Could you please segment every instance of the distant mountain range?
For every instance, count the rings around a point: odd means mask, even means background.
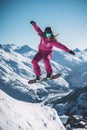
[[[53,67],[54,73],[61,73],[61,77],[58,79],[51,81],[43,82],[30,85],[27,83],[29,79],[31,79],[35,78],[35,75],[32,68],[31,61],[37,51],[33,49],[26,45],[20,47],[13,44],[9,44],[3,45],[0,44],[0,88],[5,92],[11,96],[19,100],[35,103],[39,102],[44,105],[47,105],[51,107],[56,109],[59,115],[70,115],[74,114],[81,115],[86,115],[87,111],[87,61],[87,49],[83,50],[83,51],[76,48],[74,51],[76,55],[74,56],[67,53],[61,50],[54,50],[53,55],[53,57],[51,61]],[[45,76],[46,75],[43,62],[40,63],[40,64],[43,76]]]

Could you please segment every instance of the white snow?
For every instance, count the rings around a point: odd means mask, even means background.
[[[36,95],[33,96],[39,96],[36,94],[37,89],[41,89],[49,93],[48,94],[46,98],[46,100],[55,99],[56,97],[59,98],[63,96],[68,94],[70,91],[65,92],[67,91],[66,90],[75,88],[83,85],[84,84],[82,83],[87,84],[87,53],[86,51],[82,51],[76,52],[75,56],[71,55],[60,50],[57,51],[51,61],[54,73],[61,73],[61,77],[58,79],[51,81],[47,82],[43,82],[31,85],[27,84],[28,80],[33,78],[36,76],[35,75],[32,68],[31,61],[36,52],[32,50],[33,51],[27,52],[29,53],[20,54],[14,51],[14,48],[20,48],[15,46],[11,45],[10,52],[6,52],[5,50],[1,49],[0,50],[0,81],[4,82],[0,84],[3,89],[9,89],[11,87],[15,87],[14,88],[19,90],[20,92],[25,92],[30,94],[29,90],[33,90],[33,91]],[[52,109],[48,107],[41,106],[41,104],[36,104],[28,103],[16,100],[7,95],[2,91],[0,91],[0,130],[64,130],[64,128],[56,112]],[[46,74],[43,63],[41,62],[40,64],[43,76],[44,75]],[[87,103],[84,104],[81,99],[82,99],[84,95],[81,95],[80,99],[78,99],[79,104],[80,103],[84,105],[83,106],[87,105]],[[4,83],[8,85],[10,83],[11,86],[9,87],[5,86],[5,88],[3,86]],[[73,129],[76,130],[85,130],[80,128],[78,129]],[[46,96],[44,96],[40,98],[44,98]],[[11,92],[10,90],[7,91]],[[30,93],[33,95],[32,92]],[[22,96],[23,93],[20,95]]]
[[[16,100],[9,96],[7,94],[0,90],[0,130],[65,130],[65,129],[60,120],[58,116],[57,115],[56,111],[48,107],[42,106],[40,104],[36,104],[28,103]]]

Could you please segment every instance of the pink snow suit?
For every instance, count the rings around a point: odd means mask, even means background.
[[[38,48],[38,52],[35,56],[32,61],[33,68],[36,75],[36,76],[40,76],[41,75],[41,71],[40,67],[38,63],[40,60],[43,60],[44,62],[47,74],[50,73],[52,73],[53,72],[50,62],[53,46],[54,46],[63,50],[69,53],[71,50],[68,49],[68,48],[57,41],[53,39],[50,39],[46,38],[43,34],[42,36],[43,33],[41,29],[36,25],[38,24],[33,24],[34,29],[36,30],[40,37],[41,38],[40,43]]]

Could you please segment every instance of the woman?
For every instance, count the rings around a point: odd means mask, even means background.
[[[33,68],[36,76],[36,80],[40,80],[41,72],[41,71],[40,67],[38,63],[40,60],[44,60],[42,61],[44,62],[47,74],[46,78],[51,78],[52,76],[52,71],[53,73],[52,67],[50,61],[50,60],[52,56],[52,52],[53,46],[54,46],[63,50],[71,54],[75,55],[75,53],[71,50],[69,49],[65,46],[57,41],[51,29],[51,27],[46,27],[44,32],[40,29],[34,21],[32,21],[30,22],[36,31],[39,35],[41,39],[40,42],[39,46],[38,47],[38,51],[36,55],[34,57],[32,61]]]

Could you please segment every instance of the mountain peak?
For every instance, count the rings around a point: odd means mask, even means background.
[[[81,52],[81,50],[77,48],[73,50],[76,52]]]
[[[28,45],[25,45],[19,48],[14,50],[15,52],[23,54],[24,53],[28,52],[32,50]]]
[[[87,51],[87,49],[84,49],[84,51]]]
[[[0,49],[4,48],[3,47],[0,43]]]

